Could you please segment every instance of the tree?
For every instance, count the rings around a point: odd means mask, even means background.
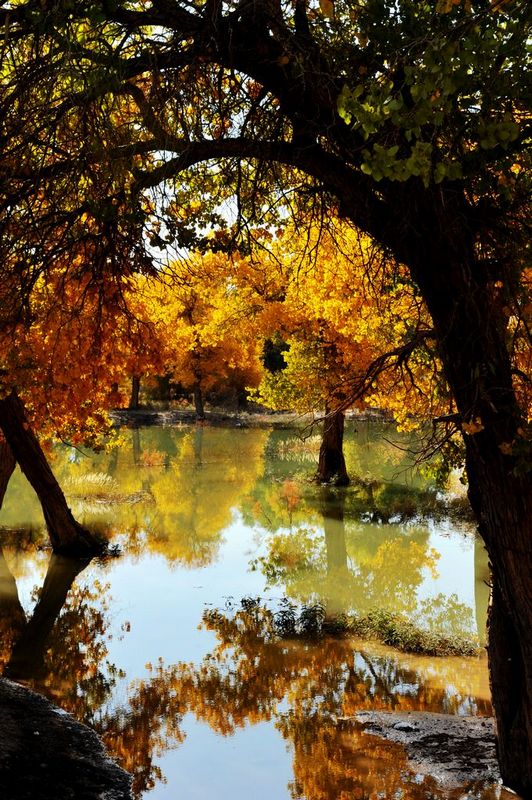
[[[344,410],[353,405],[361,409],[370,404],[392,412],[398,423],[414,425],[412,419],[432,417],[444,412],[447,395],[426,310],[404,268],[391,268],[372,246],[372,242],[338,220],[329,219],[326,231],[312,220],[303,234],[290,224],[269,246],[270,253],[259,251],[252,280],[249,267],[239,279],[249,282],[257,297],[259,324],[264,336],[276,335],[285,340],[284,369],[266,373],[253,396],[266,405],[276,409],[293,408],[301,412],[324,411],[322,437],[316,478],[319,482],[346,485],[349,481],[343,450]],[[387,353],[399,356],[387,366],[382,356]],[[353,395],[353,385],[359,380],[361,389]],[[249,258],[254,263],[253,250]]]
[[[532,790],[532,731],[531,474],[525,409],[520,405],[528,378],[513,363],[517,330],[528,341],[525,269],[528,198],[526,44],[530,5],[517,0],[492,6],[487,0],[470,3],[366,2],[353,9],[351,3],[324,4],[326,15],[304,0],[285,5],[268,0],[208,1],[198,7],[184,2],[55,4],[28,2],[5,5],[0,15],[3,48],[2,99],[5,141],[0,209],[3,225],[2,287],[7,294],[6,319],[23,315],[27,288],[35,274],[45,272],[60,252],[84,251],[91,241],[94,259],[84,261],[88,273],[130,274],[132,264],[141,267],[147,254],[142,224],[165,211],[164,190],[156,206],[148,204],[152,187],[182,191],[188,169],[191,183],[216,197],[196,217],[212,216],[232,192],[237,191],[242,222],[246,211],[268,224],[281,202],[295,206],[290,190],[296,186],[304,202],[322,197],[324,210],[333,207],[406,265],[427,307],[464,440],[470,499],[492,563],[493,579],[489,652],[500,761],[504,782],[525,795]],[[203,235],[193,220],[160,233],[171,239]],[[81,230],[83,214],[91,213],[100,236]]]
[[[0,339],[3,351],[0,404],[0,426],[11,454],[8,458],[5,447],[3,461],[7,482],[17,461],[37,494],[42,506],[52,545],[56,551],[86,554],[102,549],[103,543],[75,521],[50,467],[38,437],[46,442],[55,437],[77,444],[81,442],[98,447],[110,427],[106,409],[112,404],[113,394],[109,387],[123,376],[125,364],[120,354],[143,334],[143,325],[118,313],[114,288],[109,292],[104,307],[101,302],[102,286],[95,292],[85,277],[71,278],[65,283],[63,274],[56,270],[45,279],[38,279],[27,299],[32,318],[31,325],[20,322],[0,330]],[[63,302],[57,304],[58,295]]]
[[[150,354],[145,342],[139,342],[139,356],[151,374],[168,374],[185,389],[192,392],[197,418],[204,419],[204,396],[209,391],[228,384],[232,379],[244,386],[255,386],[259,379],[260,369],[257,337],[254,333],[251,311],[231,280],[234,269],[231,260],[223,254],[194,253],[160,271],[157,280],[148,280],[138,277],[133,283],[127,297],[129,309],[137,316],[140,304],[143,314],[152,325],[155,339],[154,353]]]

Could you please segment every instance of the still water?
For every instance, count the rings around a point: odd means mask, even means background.
[[[397,448],[377,425],[361,424],[347,432],[346,458],[353,483],[347,490],[321,489],[310,482],[319,441],[286,431],[192,427],[122,430],[117,447],[100,455],[64,448],[55,450],[52,463],[77,519],[119,544],[121,556],[82,567],[49,555],[39,505],[19,472],[12,477],[0,516],[0,581],[1,669],[37,689],[98,731],[111,755],[134,775],[135,796],[163,800],[178,797],[196,798],[336,800],[340,798],[437,798],[462,796],[463,789],[447,792],[409,768],[401,748],[337,723],[362,709],[419,710],[478,715],[491,714],[485,657],[436,658],[407,655],[373,642],[347,638],[279,638],[272,627],[272,614],[287,596],[298,605],[319,603],[326,617],[383,610],[401,613],[423,628],[455,638],[483,639],[487,600],[487,561],[469,523],[454,513],[453,492],[443,495],[411,469],[405,447]],[[468,797],[499,798],[498,788],[475,787]]]

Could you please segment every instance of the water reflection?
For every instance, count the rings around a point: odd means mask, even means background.
[[[89,560],[73,560],[52,553],[44,582],[31,617],[23,624],[15,639],[9,660],[4,670],[6,676],[16,680],[43,677],[46,673],[44,647],[76,577],[88,564]],[[23,612],[19,602],[15,615],[15,623]]]
[[[208,645],[194,661],[187,663],[186,642],[196,636],[200,610],[187,630],[176,626],[180,610],[192,603],[189,574],[224,576],[236,598],[243,596],[243,575],[234,569],[235,519],[242,535],[241,573],[250,559],[258,570],[245,578],[261,594],[265,576],[277,593],[301,600],[321,599],[331,614],[347,609],[390,608],[450,632],[471,632],[474,618],[473,599],[429,592],[444,557],[436,547],[435,529],[450,511],[436,491],[416,478],[390,485],[390,475],[403,469],[406,456],[385,444],[346,448],[351,473],[360,477],[347,491],[316,487],[306,480],[313,471],[314,447],[286,432],[184,428],[124,431],[122,445],[109,453],[83,455],[58,449],[54,466],[76,513],[86,525],[98,526],[123,547],[122,559],[89,567],[39,552],[40,511],[17,474],[11,481],[0,520],[5,552],[0,554],[0,665],[5,673],[25,681],[98,730],[111,754],[134,775],[135,795],[161,790],[165,762],[173,750],[186,752],[191,717],[224,738],[257,723],[269,724],[289,747],[294,777],[285,797],[325,800],[347,797],[383,797],[424,798],[445,796],[426,778],[421,784],[407,766],[401,749],[339,724],[337,719],[367,708],[486,714],[490,707],[483,659],[426,659],[402,655],[378,645],[326,638],[314,643],[280,638],[272,626],[271,613],[262,603],[230,613],[214,611],[204,614],[203,631]],[[143,625],[152,635],[136,641],[149,668],[126,671],[120,637],[129,637],[129,622],[135,631]],[[486,581],[481,549],[475,550],[477,614],[483,625]],[[139,583],[124,585],[117,576],[128,564],[138,565]],[[459,564],[463,539],[453,530],[446,539]],[[161,663],[162,642],[172,642],[172,657]],[[222,608],[222,590],[207,599]],[[20,534],[25,522],[32,524],[31,533]],[[160,620],[167,611],[170,621],[164,628]],[[26,587],[36,584],[29,601]],[[144,597],[143,578],[151,588]],[[112,598],[121,591],[121,606]]]
[[[90,562],[51,554],[42,587],[35,587],[32,595],[35,602],[33,612],[27,616],[20,602],[15,580],[3,551],[0,561],[1,574],[0,617],[2,628],[0,655],[0,666],[3,675],[30,686],[46,695],[84,722],[93,724],[97,712],[109,699],[117,678],[125,675],[107,660],[108,619],[110,598],[107,594],[109,586],[96,581],[90,587],[73,583]]]
[[[99,584],[92,595],[72,584],[85,565],[52,555],[35,610],[27,622],[18,598],[16,584],[3,558],[1,616],[4,628],[2,660],[10,677],[21,678],[55,699],[102,735],[108,751],[133,773],[135,792],[139,796],[163,778],[155,757],[184,742],[183,717],[189,712],[224,737],[248,725],[270,720],[292,749],[294,778],[290,796],[316,800],[358,796],[370,798],[389,797],[401,789],[403,798],[444,797],[430,779],[420,781],[408,768],[401,747],[384,743],[355,729],[343,730],[337,719],[366,708],[440,711],[448,713],[487,714],[491,708],[480,679],[485,667],[477,660],[415,658],[366,644],[363,648],[348,640],[322,640],[319,644],[278,638],[271,611],[258,603],[249,603],[235,613],[205,612],[203,625],[216,634],[217,646],[198,664],[157,665],[149,669],[149,677],[130,683],[127,704],[110,708],[107,704],[118,669],[105,661],[108,619],[98,606],[107,587]]]
[[[419,625],[449,636],[471,637],[475,632],[473,609],[454,595],[439,594],[423,600],[417,594],[423,580],[438,578],[439,553],[430,543],[430,531],[427,523],[376,523],[360,520],[361,512],[343,489],[320,488],[315,493],[310,510],[304,498],[290,493],[289,525],[283,527],[270,524],[267,539],[267,553],[256,560],[255,567],[260,568],[270,586],[283,587],[290,597],[305,603],[320,601],[331,615],[352,612],[364,615],[376,608],[401,614]],[[477,591],[478,616],[485,621],[487,595]],[[314,524],[301,526],[293,524],[296,513],[299,518],[314,519]],[[418,492],[417,515],[426,511],[423,502],[423,493]],[[381,498],[379,515],[391,516],[385,500]],[[408,495],[410,504],[416,499],[416,490],[410,488]],[[485,565],[479,557],[477,566],[482,569]]]
[[[332,800],[341,797],[381,798],[398,796],[410,799],[448,796],[429,778],[422,779],[409,769],[402,749],[363,733],[355,727],[344,730],[339,719],[365,708],[441,711],[448,713],[490,713],[489,700],[459,690],[467,671],[469,681],[476,668],[475,662],[446,661],[435,665],[427,659],[407,659],[406,665],[384,649],[379,653],[369,648],[358,650],[350,640],[324,640],[319,645],[280,639],[275,632],[271,611],[261,606],[248,604],[232,616],[214,610],[205,614],[204,625],[216,633],[218,644],[199,665],[180,664],[170,667],[158,666],[150,679],[139,687],[139,692],[156,695],[158,703],[163,703],[167,738],[176,742],[181,740],[180,721],[187,711],[222,736],[230,736],[239,728],[265,721],[271,721],[290,747],[293,759],[294,780],[289,788],[291,797],[309,800]]]
[[[126,710],[119,708],[110,713],[108,703],[118,678],[124,678],[125,674],[108,661],[109,621],[107,592],[109,587],[96,581],[92,590],[72,584],[89,563],[54,555],[51,556],[42,588],[34,593],[38,600],[28,620],[19,599],[15,580],[2,553],[0,560],[0,610],[1,638],[0,663],[3,675],[25,684],[49,697],[84,723],[92,726],[104,739],[109,753],[134,775],[134,785],[136,796],[153,787],[163,776],[152,758],[169,743],[160,732],[161,721],[169,710],[164,695],[159,697],[155,686],[139,685],[137,692],[133,691]],[[174,738],[180,742],[182,737],[178,731]]]

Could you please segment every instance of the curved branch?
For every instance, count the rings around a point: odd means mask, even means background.
[[[356,216],[358,224],[369,232],[375,231],[376,220],[385,220],[385,204],[374,194],[374,182],[362,173],[348,166],[338,158],[317,146],[300,148],[290,142],[261,141],[240,137],[211,140],[187,141],[171,137],[159,143],[161,148],[175,151],[179,154],[150,171],[136,171],[134,188],[138,191],[152,187],[177,176],[181,172],[200,162],[225,158],[250,159],[275,162],[298,169],[321,182],[324,190],[333,193],[339,198],[343,213]]]

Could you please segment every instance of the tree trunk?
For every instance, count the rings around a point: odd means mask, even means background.
[[[343,450],[344,416],[342,411],[329,412],[326,408],[326,414],[324,420],[318,467],[315,478],[319,483],[327,483],[339,486],[345,486],[349,484],[349,477],[347,473]]]
[[[32,615],[14,646],[5,673],[8,677],[16,679],[26,679],[41,676],[44,662],[44,653],[46,642],[66,599],[68,593],[76,577],[89,563],[90,559],[74,559],[52,554],[41,593]]]
[[[470,501],[490,558],[493,586],[489,633],[489,663],[501,773],[504,783],[525,797],[532,797],[532,473],[525,457],[511,451],[514,441],[527,445],[520,432],[523,422],[513,389],[511,365],[507,344],[507,319],[485,267],[477,262],[473,219],[468,226],[468,209],[460,198],[437,191],[416,197],[411,187],[405,187],[400,203],[402,219],[411,218],[415,223],[397,233],[404,238],[395,242],[396,254],[410,269],[431,314],[444,370],[462,421],[474,425],[464,436]]]
[[[73,555],[87,555],[101,552],[103,544],[76,522],[67,504],[62,491],[53,474],[36,437],[30,428],[25,415],[24,407],[16,393],[12,392],[9,396],[0,401],[0,425],[14,457],[39,498],[53,549],[56,552],[69,553]]]
[[[194,384],[193,391],[193,397],[197,420],[204,420],[205,416],[202,390],[199,382]]]
[[[16,461],[13,455],[11,448],[6,440],[0,440],[0,507],[1,509],[10,478],[14,471],[16,465]]]
[[[131,381],[131,392],[129,404],[129,410],[138,410],[140,406],[139,400],[140,394],[140,390],[141,376],[133,375]]]
[[[171,398],[170,383],[171,375],[166,375],[157,377],[158,391],[158,396],[160,400],[166,404],[170,403]]]
[[[488,626],[488,650],[492,699],[496,721],[498,758],[504,783],[524,797],[532,797],[532,507],[532,481],[525,476],[513,475],[508,469],[496,464],[496,460],[503,461],[499,452],[491,459],[469,453],[468,458],[468,471],[470,482],[478,475],[470,489],[471,502],[479,520],[479,529],[486,542],[492,569],[492,588]],[[479,463],[483,468],[484,475],[479,475]]]

